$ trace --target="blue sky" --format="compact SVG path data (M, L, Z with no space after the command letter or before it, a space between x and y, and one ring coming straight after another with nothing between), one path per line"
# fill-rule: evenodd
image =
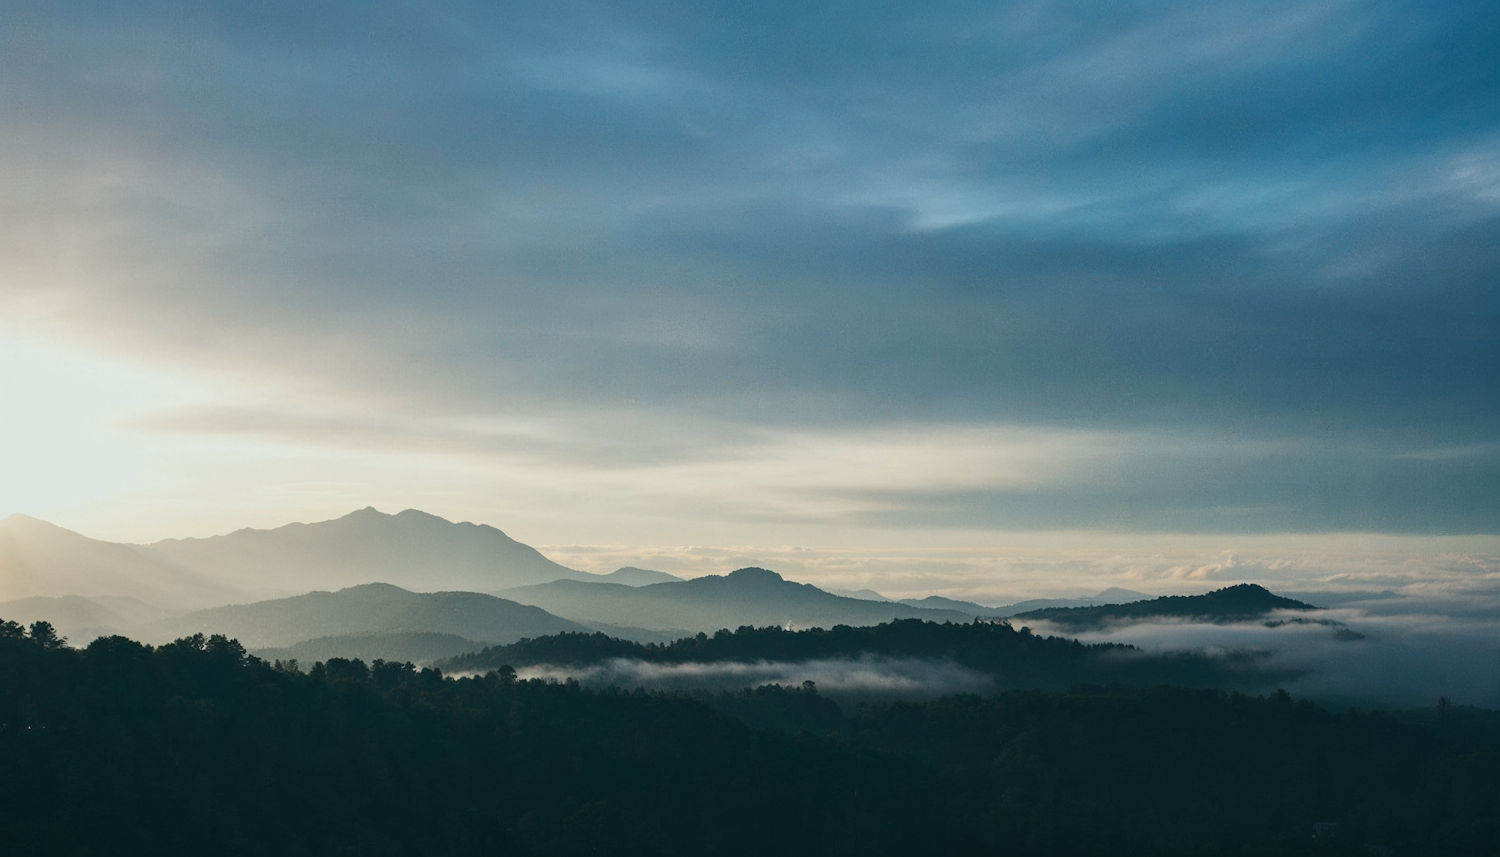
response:
M544 540L751 544L859 540L858 533L1057 532L1496 534L1500 521L1500 13L1494 3L720 4L716 3L13 5L0 33L0 353L11 362L4 506L121 537L181 535L328 515L372 503L533 528Z

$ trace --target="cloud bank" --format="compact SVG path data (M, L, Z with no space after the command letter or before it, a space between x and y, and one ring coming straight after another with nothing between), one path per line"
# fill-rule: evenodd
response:
M1085 641L1109 640L1133 644L1149 651L1199 651L1252 650L1268 652L1267 668L1289 668L1303 674L1287 686L1288 691L1332 706L1353 705L1364 707L1411 708L1430 707L1443 695L1457 703L1493 708L1500 705L1500 590L1471 594L1463 599L1386 598L1317 614L1317 618L1341 622L1364 639L1340 638L1336 629L1317 624L1288 624L1270 628L1260 621L1222 626L1188 623L1150 623L1110 628L1079 635ZM1036 623L1040 632L1048 631L1046 623Z
M820 692L836 697L867 699L922 699L957 693L988 693L996 688L993 678L948 661L864 656L854 659L824 659L801 662L732 662L659 664L627 659L612 659L601 664L583 667L532 666L516 670L518 677L562 680L573 678L589 686L633 688L637 687L684 692L736 690L770 684L799 688L805 681L814 681Z

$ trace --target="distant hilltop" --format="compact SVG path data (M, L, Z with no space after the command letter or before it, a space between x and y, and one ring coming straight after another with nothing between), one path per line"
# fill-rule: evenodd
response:
M1321 609L1304 602L1276 595L1260 585L1245 583L1194 596L1168 596L1119 604L1072 607L1051 607L1014 614L1017 619L1044 620L1070 630L1081 630L1158 618L1196 619L1217 622L1239 621L1259 618L1278 610L1313 611Z

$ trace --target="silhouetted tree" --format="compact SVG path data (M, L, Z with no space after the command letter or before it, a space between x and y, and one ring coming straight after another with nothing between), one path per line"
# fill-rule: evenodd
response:
M58 636L54 628L49 622L41 620L32 623L30 627L30 639L46 648L60 648L66 642L65 638Z

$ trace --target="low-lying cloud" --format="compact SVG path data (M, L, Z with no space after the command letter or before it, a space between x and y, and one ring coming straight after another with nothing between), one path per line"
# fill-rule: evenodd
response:
M1131 644L1150 652L1191 650L1209 653L1252 650L1268 653L1264 665L1298 672L1301 676L1288 684L1288 691L1333 706L1400 708L1431 706L1443 695L1458 703L1500 708L1500 603L1478 594L1466 599L1389 598L1319 613L1315 618L1342 623L1343 628L1323 624L1277 623L1264 620L1229 624L1163 621L1110 627L1077 635L1086 642L1112 641ZM1034 623L1037 631L1062 633L1043 623ZM1359 640L1338 632L1344 628L1362 635Z
M736 690L770 684L797 687L810 680L826 695L920 699L958 693L990 693L997 689L992 677L946 660L865 656L853 659L823 659L800 662L764 661L662 664L630 659L616 659L583 667L537 665L518 669L518 677L564 680L570 677L595 688L612 686L686 692Z
M1314 613L1278 613L1252 621L1217 623L1187 620L1166 620L1109 626L1080 633L1039 621L1026 622L1038 633L1078 638L1086 643L1115 642L1137 646L1143 655L1190 651L1208 657L1230 657L1254 652L1257 666L1268 673L1297 676L1283 681L1286 690L1333 708L1353 705L1364 708L1405 709L1431 706L1443 695L1460 705L1500 708L1500 593L1470 591L1424 598L1412 596L1383 597ZM878 700L921 699L956 693L988 694L1007 689L992 677L944 659L865 657L788 662L772 661L662 664L619 658L583 667L540 665L518 669L521 678L574 679L593 687L645 688L680 692L736 690L768 684L795 686L811 680L828 696ZM1252 692L1268 689L1246 686Z

